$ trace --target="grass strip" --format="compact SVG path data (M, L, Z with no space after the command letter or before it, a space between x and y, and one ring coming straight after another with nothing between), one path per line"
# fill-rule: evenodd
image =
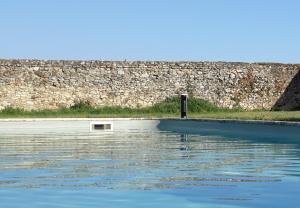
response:
M172 97L165 100L150 107L138 108L132 108L116 106L108 107L94 107L88 102L81 101L68 108L64 108L53 110L34 110L28 111L18 108L13 108L9 107L0 111L0 118L76 118L113 118L117 117L122 118L166 118L178 118L180 114L180 98L176 97ZM190 118L228 119L253 120L291 121L300 121L300 111L260 111L256 110L252 111L247 111L240 108L231 109L225 108L221 108L207 101L191 97L188 103L188 114Z

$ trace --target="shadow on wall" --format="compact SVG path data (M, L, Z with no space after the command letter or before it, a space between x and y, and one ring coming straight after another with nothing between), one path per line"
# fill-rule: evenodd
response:
M300 69L295 76L293 78L288 86L272 108L272 110L300 110Z

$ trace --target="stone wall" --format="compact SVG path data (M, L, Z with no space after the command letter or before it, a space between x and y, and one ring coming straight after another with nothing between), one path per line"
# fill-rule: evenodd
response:
M271 109L283 94L300 69L299 65L231 63L221 62L139 62L81 61L52 61L30 60L0 60L0 110L8 106L29 109L53 109L63 107L68 107L79 101L88 101L97 106L120 106L137 107L150 106L167 98L186 92L196 97L206 99L220 106L232 108L239 106L246 109Z

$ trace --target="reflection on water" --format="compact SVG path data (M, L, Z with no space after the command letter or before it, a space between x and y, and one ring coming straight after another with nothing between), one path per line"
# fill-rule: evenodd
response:
M94 188L128 190L147 190L172 189L194 187L213 187L217 190L227 186L234 186L252 183L267 183L272 184L281 182L285 178L297 178L299 183L300 173L299 150L296 144L255 143L247 140L212 137L205 137L197 135L183 135L171 133L120 133L97 135L66 135L48 136L0 137L0 188L39 188L43 187L70 188Z

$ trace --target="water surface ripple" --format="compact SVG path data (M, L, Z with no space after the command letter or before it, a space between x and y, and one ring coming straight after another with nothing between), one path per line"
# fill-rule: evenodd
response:
M299 207L298 197L300 193L300 156L299 143L278 143L252 141L241 138L225 138L214 136L206 136L165 132L156 132L148 133L135 132L109 134L89 135L50 135L4 136L0 137L0 207L20 207L24 203L30 204L30 207L97 207L101 206L112 207L138 207L142 206L147 207L161 206L168 207L218 207L222 205L226 207L247 207L251 206L260 207L280 207L288 204L291 207Z

